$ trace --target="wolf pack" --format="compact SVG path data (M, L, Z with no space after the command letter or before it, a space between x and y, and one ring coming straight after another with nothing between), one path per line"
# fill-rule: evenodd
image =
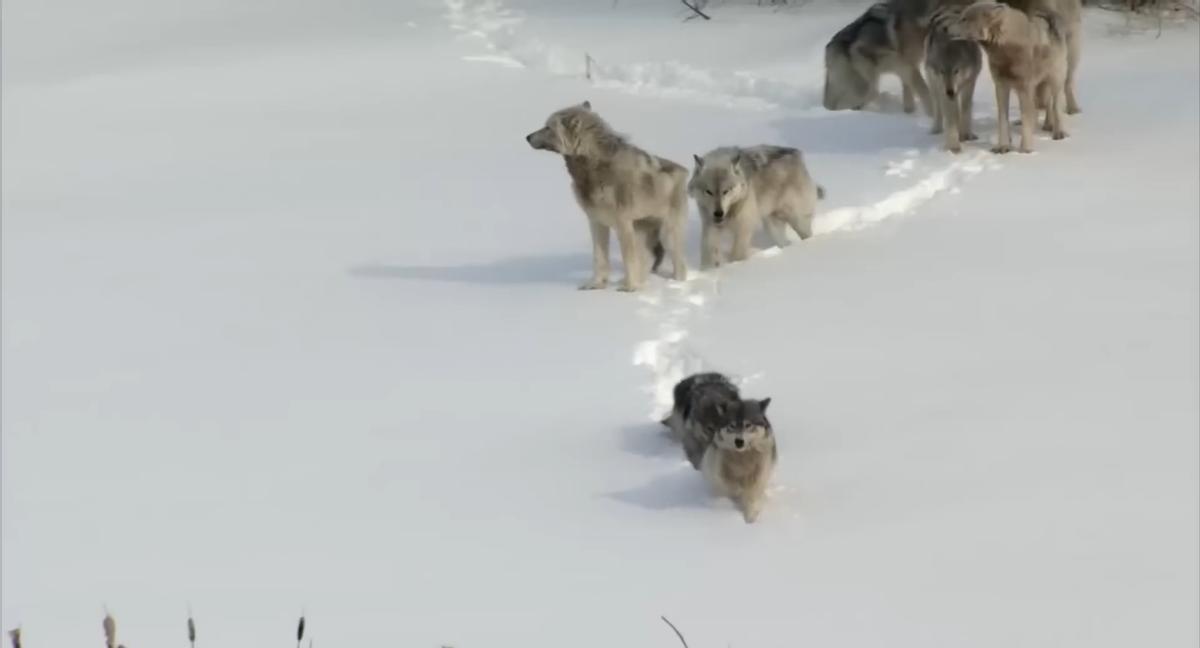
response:
M587 218L592 242L592 271L582 290L606 289L610 279L610 241L615 231L624 270L617 289L636 292L670 255L672 279L683 282L688 276L684 250L689 196L701 217L700 264L706 270L753 257L752 239L762 229L779 248L790 245L789 229L802 241L812 236L817 203L826 196L824 188L812 179L800 149L780 145L722 146L695 157L692 172L676 162L643 151L613 129L585 102L552 112L542 128L525 136L530 147L562 155L576 200ZM914 113L917 101L933 120L932 134L943 134L945 149L959 154L963 142L977 140L973 119L973 94L986 57L996 93L997 131L993 154L1012 151L1009 101L1015 92L1020 112L1020 152L1031 152L1039 112L1045 113L1040 126L1056 140L1066 138L1065 115L1081 112L1074 87L1081 43L1082 0L887 0L874 4L832 37L825 49L824 108L831 110L862 110L880 97L879 84L884 73L900 77L904 112ZM675 386L672 414L662 421L682 447L688 462L704 476L715 493L733 500L747 523L757 521L778 456L774 432L766 414L771 399L745 399L731 380L718 372L703 372L686 377Z

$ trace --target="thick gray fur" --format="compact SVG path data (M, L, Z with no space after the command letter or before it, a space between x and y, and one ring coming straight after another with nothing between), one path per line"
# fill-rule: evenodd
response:
M731 498L738 506L747 522L755 522L765 499L766 488L778 456L773 430L765 414L771 400L742 399L736 386L724 375L712 371L692 375L679 382L674 389L674 405L671 415L663 421L681 441L688 461L703 473L714 493Z
M702 222L701 266L707 270L722 263L721 238L725 232L732 231L733 242L730 257L734 262L744 260L752 254L751 241L754 233L764 224L774 243L782 247L790 244L785 230L790 226L802 240L810 237L817 201L824 196L824 190L813 181L807 169L801 151L787 147L764 145L747 148L723 147L709 152L702 157L695 156L695 168L688 184L688 192L698 206Z
M677 163L650 154L628 142L626 138L616 132L585 103L553 112L544 127L526 136L526 141L535 149L552 151L563 156L577 202L587 217L593 245L593 274L581 289L602 289L608 285L610 230L615 230L625 268L619 289L629 291L640 289L651 269L656 269L665 254L670 254L674 280L686 280L687 273L683 244L687 215L687 170ZM648 264L642 248L653 255L653 264Z
M921 73L920 66L924 53L925 31L932 0L888 0L871 5L862 15L834 35L825 48L825 77L823 104L829 110L860 110L877 97L880 77L885 73L896 74L902 82L904 111L910 113L915 110L914 96L919 99L926 114L933 115L933 108L929 90Z
M934 103L933 134L944 133L945 149L958 154L961 150L961 142L978 139L973 130L973 96L977 80L982 68L983 57L979 44L972 40L954 37L949 30L949 25L958 20L962 10L961 6L947 5L935 9L931 17L926 40L924 67Z
M951 35L978 41L986 53L996 93L998 132L997 143L991 150L997 154L1012 151L1009 114L1009 99L1011 90L1017 94L1022 118L1020 151L1027 153L1033 151L1033 128L1036 121L1039 97L1046 108L1046 124L1056 140L1067 136L1064 126L1065 82L1068 66L1066 37L1064 23L1058 14L1040 9L1029 14L1005 4L983 1L965 7L958 20L948 26Z

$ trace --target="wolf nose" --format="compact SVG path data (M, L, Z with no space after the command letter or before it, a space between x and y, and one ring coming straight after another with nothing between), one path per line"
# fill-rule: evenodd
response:
M725 214L723 210L718 209L714 211L713 215L715 220L719 222L723 219Z
M741 438L737 438L734 442L735 447L739 449L743 448L745 444L745 441Z
M526 142L532 144L532 133L525 137Z

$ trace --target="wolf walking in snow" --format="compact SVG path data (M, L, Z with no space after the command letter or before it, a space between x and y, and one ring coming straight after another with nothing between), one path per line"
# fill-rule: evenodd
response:
M1081 57L1082 41L1082 0L1005 0L1005 3L1031 16L1041 13L1049 13L1057 16L1056 24L1061 31L1066 45L1067 68L1064 81L1065 105L1065 114L1078 114L1081 110L1076 93L1076 72ZM1039 108L1046 108L1045 96L1038 96ZM1048 121L1043 129L1050 130L1050 125Z
M535 149L551 151L563 155L576 199L588 219L593 245L593 275L580 289L602 289L608 284L610 230L615 230L625 269L620 290L638 290L648 274L648 259L642 248L648 249L654 258L650 270L657 270L665 253L670 253L674 280L686 280L687 271L683 250L684 230L687 216L686 169L677 163L652 155L633 145L611 128L586 102L550 114L544 127L526 136L526 141Z
M785 228L790 226L802 240L810 237L817 200L824 197L824 191L810 177L800 151L792 148L765 145L750 148L722 147L709 152L703 157L695 156L696 167L688 184L688 192L698 205L702 221L701 264L706 270L721 264L720 239L726 230L732 230L732 261L740 261L750 257L752 235L764 224L773 241L781 247L789 244Z
M932 115L933 109L929 90L921 74L920 65L924 52L925 24L930 8L930 0L889 0L872 5L860 16L834 35L825 48L825 77L823 103L827 110L860 110L877 97L880 77L885 73L896 74L902 82L904 111L910 113L915 111L914 94L927 114Z
M1039 96L1046 109L1046 124L1056 140L1065 138L1067 134L1064 128L1065 82L1068 67L1067 48L1063 23L1059 15L1050 11L1036 10L1031 15L1007 5L984 0L973 4L963 10L960 19L949 24L948 31L952 36L979 41L986 52L995 87L997 107L998 134L997 143L991 150L997 154L1012 151L1009 114L1010 91L1016 90L1021 114L1021 140L1019 151L1026 153L1033 151L1033 127L1036 122Z
M703 474L715 494L731 498L742 512L746 522L751 523L757 519L765 499L767 487L778 457L774 433L765 413L772 399L754 400L742 399L736 386L720 373L708 372L692 375L679 382L674 389L674 407L670 416L663 421L681 441L689 462Z
M955 153L961 152L961 141L970 141L977 138L972 128L973 98L976 82L982 68L982 54L979 45L975 41L951 36L948 26L959 19L962 7L954 5L946 5L935 10L931 17L925 45L925 70L933 98L934 110L932 134L944 133L945 149Z

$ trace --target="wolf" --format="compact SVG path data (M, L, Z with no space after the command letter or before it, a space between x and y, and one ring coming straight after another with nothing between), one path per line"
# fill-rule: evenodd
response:
M605 288L608 282L610 230L615 230L625 270L619 289L625 291L638 290L648 275L645 256L638 244L639 239L654 257L650 271L657 270L666 253L670 253L674 280L687 279L687 269L683 251L684 231L687 217L686 168L672 161L652 155L633 145L623 136L617 133L585 102L551 113L543 128L526 135L526 140L532 148L558 153L563 156L576 200L588 219L592 239L593 265L592 278L579 287L586 290Z
M931 16L925 44L925 70L934 100L933 134L944 133L945 149L955 153L961 152L961 141L971 141L977 139L972 127L973 101L974 89L982 67L982 55L979 44L972 40L956 38L950 34L948 26L959 19L962 7L953 5L946 5L936 8Z
M898 75L902 83L904 112L911 113L915 111L914 94L919 99L926 114L933 115L933 109L929 90L921 74L920 66L924 53L925 26L932 0L886 0L872 5L860 16L834 35L825 47L825 76L823 104L827 110L861 109L877 97L880 75L887 73Z
M965 8L959 19L947 25L951 36L978 41L987 53L989 66L994 81L997 106L998 140L992 151L999 154L1012 151L1009 116L1009 96L1011 90L1016 90L1022 117L1020 152L1027 153L1033 150L1033 128L1037 115L1037 98L1041 95L1046 106L1046 121L1056 140L1067 136L1063 123L1067 46L1058 15L1047 11L1038 11L1032 15L1004 4L981 0Z
M731 497L742 511L746 522L755 522L765 498L765 491L778 456L773 430L765 413L772 399L755 400L742 398L736 386L724 375L714 372L703 372L684 378L674 388L674 405L671 414L662 421L682 443L686 457L693 467L702 473L716 494Z
M1055 14L1058 18L1057 23L1063 34L1067 50L1067 67L1064 85L1066 104L1066 114L1072 115L1082 112L1076 93L1076 71L1081 58L1082 40L1082 0L1004 0L1005 3L1030 15L1041 13ZM1039 103L1044 104L1044 97L1039 97Z
M715 431L729 424L735 405L740 402L739 390L726 376L715 372L704 372L691 375L676 384L673 391L674 404L671 414L661 423L669 428L675 438L680 441L686 457L693 467L698 470L704 451L711 442Z
M774 433L766 414L771 398L759 400L740 400L727 415L731 422L715 431L712 442L705 449L699 468L715 494L730 497L741 511L746 522L751 524L757 520L766 497L766 490L779 457Z
M721 234L728 228L733 230L732 260L739 261L750 257L752 235L764 223L773 241L781 247L789 244L785 230L789 225L803 241L812 235L812 223L817 201L824 197L824 189L811 180L800 150L786 147L763 145L749 148L723 147L710 151L702 157L694 156L695 168L688 186L688 193L696 201L702 220L701 264L707 270L721 263L720 242Z

